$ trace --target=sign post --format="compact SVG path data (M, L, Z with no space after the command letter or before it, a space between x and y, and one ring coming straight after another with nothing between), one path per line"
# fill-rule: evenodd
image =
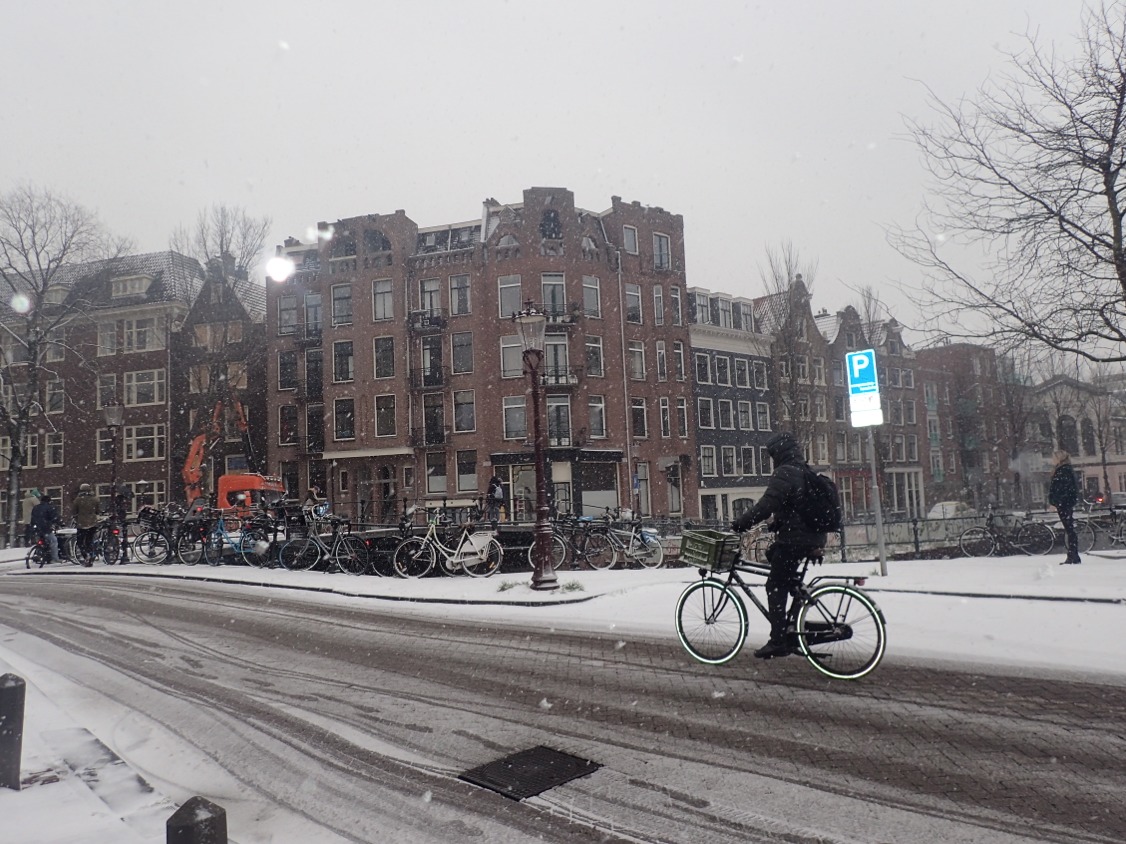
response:
M854 428L868 427L868 444L871 462L871 496L874 503L881 576L888 576L881 504L873 427L884 424L874 350L869 350L847 353L846 365L849 393L851 423Z

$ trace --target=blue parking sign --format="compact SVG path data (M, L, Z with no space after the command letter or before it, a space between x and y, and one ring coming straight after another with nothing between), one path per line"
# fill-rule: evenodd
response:
M879 392L876 368L875 349L847 353L846 358L847 376L850 396L855 396Z

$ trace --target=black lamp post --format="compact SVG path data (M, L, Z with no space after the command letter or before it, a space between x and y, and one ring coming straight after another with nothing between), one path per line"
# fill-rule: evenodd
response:
M547 481L544 462L545 440L541 418L540 377L539 371L544 355L547 316L527 302L524 310L514 314L512 318L519 330L523 346L523 363L531 381L531 412L533 427L534 462L536 483L536 519L534 535L532 589L549 590L559 587L551 559L552 530L547 499Z
M105 424L109 428L111 435L111 478L110 501L110 526L112 530L118 528L118 508L117 504L118 486L118 448L117 444L118 432L123 424L124 406L115 403L106 406L103 410Z

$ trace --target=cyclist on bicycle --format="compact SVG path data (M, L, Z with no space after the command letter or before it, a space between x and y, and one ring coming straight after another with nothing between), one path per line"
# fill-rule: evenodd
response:
M51 496L44 492L39 499L39 503L32 509L30 523L37 537L43 541L49 553L51 563L60 563L57 537L54 530L60 523L59 511L51 502Z
M766 446L775 467L761 498L732 524L733 531L741 532L773 516L769 529L777 534L766 554L770 569L766 584L771 631L769 641L755 652L753 656L764 659L789 655L795 651L794 643L786 636L786 620L787 598L802 559L821 554L826 542L826 533L810 531L797 509L797 500L805 491L807 466L799 442L789 433L783 432L771 437Z

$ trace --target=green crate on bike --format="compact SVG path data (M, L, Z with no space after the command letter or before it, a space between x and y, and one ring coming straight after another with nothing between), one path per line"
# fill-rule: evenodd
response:
M739 534L710 530L699 530L697 531L683 531L681 539L680 560L686 564L716 571L726 571L732 567L739 550Z

